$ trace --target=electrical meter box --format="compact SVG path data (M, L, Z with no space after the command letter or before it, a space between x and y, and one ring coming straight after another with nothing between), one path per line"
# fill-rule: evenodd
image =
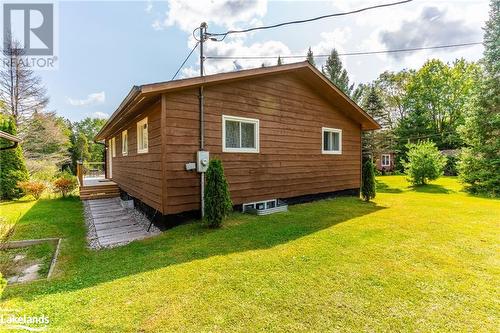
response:
M206 172L208 168L209 160L209 152L207 151L198 151L197 154L197 171L200 172Z

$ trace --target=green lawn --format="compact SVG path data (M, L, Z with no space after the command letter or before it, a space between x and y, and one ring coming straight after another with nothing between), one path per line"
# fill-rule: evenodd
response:
M431 185L412 189L401 176L378 177L379 193L373 203L366 203L354 198L341 198L290 207L290 212L261 217L234 214L222 230L207 230L196 224L184 225L168 231L157 237L119 248L93 252L85 249L85 230L80 202L74 199L58 199L0 204L0 213L13 221L22 213L13 238L65 237L54 279L6 288L0 308L16 308L27 314L49 316L51 330L59 332L84 332L245 331L497 331L500 326L500 260L499 243L500 201L470 196L460 191L460 186L454 178L443 178Z

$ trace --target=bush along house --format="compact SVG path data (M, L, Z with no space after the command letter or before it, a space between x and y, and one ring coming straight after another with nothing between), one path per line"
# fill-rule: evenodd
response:
M158 222L168 226L174 224L184 216L199 216L202 200L203 174L210 158L218 158L222 160L229 186L232 201L239 208L257 203L281 200L290 203L300 202L337 195L358 195L361 181L361 133L365 130L373 130L381 128L371 117L307 62L253 69L137 86L133 88L97 135L96 140L105 142L107 147L106 176L118 185L122 196L132 197L134 202Z

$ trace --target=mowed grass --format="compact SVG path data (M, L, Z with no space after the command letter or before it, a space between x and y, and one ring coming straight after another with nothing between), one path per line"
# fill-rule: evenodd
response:
M124 247L94 252L86 249L81 203L73 199L41 200L35 204L19 203L0 203L0 213L16 217L15 209L22 214L14 238L65 236L56 276L53 280L8 287L0 307L20 309L22 314L47 315L50 319L49 329L56 332L95 332L238 331L242 332L273 331L497 331L500 324L500 266L499 243L500 201L470 196L460 191L460 186L454 178L443 178L426 187L410 188L402 176L378 177L379 193L373 203L365 203L355 198L339 198L290 207L290 212L261 217L233 214L222 230L207 230L196 224L179 226L154 238L130 244Z

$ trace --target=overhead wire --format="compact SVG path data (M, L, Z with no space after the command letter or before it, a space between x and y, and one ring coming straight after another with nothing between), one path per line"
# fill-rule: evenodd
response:
M338 53L339 56L353 56L389 53L412 52L424 50L453 48L470 46L482 44L482 42L470 42L468 43L464 43L443 45L423 47L417 47L401 49L384 50L368 51L352 52ZM275 56L206 56L205 59L220 60L247 60L270 59L274 59L279 57L283 59L292 58L305 58L307 55L279 55ZM331 54L320 54L318 55L313 55L314 58L327 57Z
M199 41L197 41L195 45L184 60L178 69L173 76L171 80L174 80L177 75L183 67L199 44Z

